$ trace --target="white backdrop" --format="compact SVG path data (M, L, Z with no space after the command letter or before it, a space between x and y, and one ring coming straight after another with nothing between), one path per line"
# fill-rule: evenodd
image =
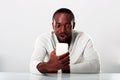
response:
M101 59L101 71L104 72L120 72L120 21L120 0L0 0L0 71L24 72L29 72L29 64L30 58L32 54L34 45L36 38L39 34L47 31L52 30L51 22L53 13L59 8L64 7L71 9L74 12L76 21L76 25L75 29L84 31L88 33L92 37L95 46L100 55Z

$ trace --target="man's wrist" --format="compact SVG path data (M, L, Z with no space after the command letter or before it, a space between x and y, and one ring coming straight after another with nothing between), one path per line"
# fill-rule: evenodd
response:
M63 69L62 67L62 72L65 73L70 73L70 65L65 66Z

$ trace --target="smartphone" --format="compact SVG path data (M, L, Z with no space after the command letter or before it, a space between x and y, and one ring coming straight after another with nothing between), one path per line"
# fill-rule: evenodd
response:
M56 46L56 55L59 56L66 53L67 51L68 53L68 44L66 43L57 43Z

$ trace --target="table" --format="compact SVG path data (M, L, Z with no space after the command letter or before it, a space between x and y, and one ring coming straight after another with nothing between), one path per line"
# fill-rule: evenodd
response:
M120 80L120 73L107 73L93 74L51 74L39 75L27 73L23 73L11 72L0 72L0 80Z

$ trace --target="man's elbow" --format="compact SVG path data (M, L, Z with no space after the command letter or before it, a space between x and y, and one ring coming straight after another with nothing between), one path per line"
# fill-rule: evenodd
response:
M100 73L100 63L98 59L92 66L92 71L90 72L96 73Z

